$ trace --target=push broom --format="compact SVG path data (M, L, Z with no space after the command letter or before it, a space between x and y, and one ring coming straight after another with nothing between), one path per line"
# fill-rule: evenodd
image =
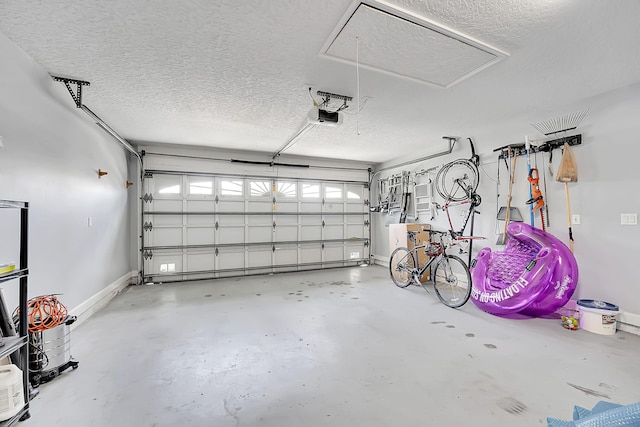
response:
M574 241L572 232L572 228L570 204L568 185L569 182L578 182L578 174L577 165L573 154L569 144L565 143L563 149L563 153L559 167L555 177L556 181L564 183L567 213L570 247L571 252L574 252Z

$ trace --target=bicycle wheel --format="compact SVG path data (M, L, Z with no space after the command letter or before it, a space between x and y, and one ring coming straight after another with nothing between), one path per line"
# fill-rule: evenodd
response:
M464 159L458 159L443 166L438 172L436 176L436 188L438 193L443 199L458 202L467 199L468 195L474 193L477 189L479 182L479 175L477 167L471 161Z
M407 248L401 247L393 251L390 258L389 269L391 277L395 285L401 288L404 288L411 284L413 272L415 269L415 260L413 255Z
M434 274L434 288L437 295L441 302L451 308L458 308L464 305L468 300L470 296L472 283L470 273L466 264L458 257L449 254L443 256L436 266Z

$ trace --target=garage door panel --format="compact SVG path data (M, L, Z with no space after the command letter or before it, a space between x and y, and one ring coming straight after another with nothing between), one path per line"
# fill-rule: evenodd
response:
M259 248L250 248L247 252L247 261L248 267L270 267L272 264L272 249L269 245L269 247Z
M218 256L217 254L216 259L216 270L224 270L228 269L241 270L246 267L245 262L245 250L236 248L219 248Z
M325 226L324 231L324 239L343 239L344 237L344 227L341 223L340 225L329 225Z
M252 201L247 202L247 212L256 213L272 213L272 200L266 201Z
M272 238L272 226L251 226L247 228L248 238L248 242L259 242L257 243L271 242Z
M186 257L186 267L185 271L209 271L215 269L215 265L216 257L214 251L194 252L189 253Z
M346 206L346 212L366 212L366 206L362 203L347 203Z
M341 202L337 203L328 202L324 205L323 212L332 212L330 213L339 212L344 212L344 203Z
M289 241L298 241L298 225L290 226L284 226L278 225L275 230L275 235L274 237L276 242Z
M217 210L221 212L244 212L245 208L245 202L242 200L220 200L217 205Z
M274 221L271 215L247 215L246 219L247 225L252 226L262 226L266 225L273 226L273 221Z
M322 212L322 204L321 200L317 200L317 201L310 202L308 201L304 201L300 203L300 212L308 213L321 212Z
M322 230L321 225L315 225L311 226L301 226L300 229L301 241L318 240L322 240Z
M364 238L365 236L365 232L364 228L362 224L354 225L349 225L349 223L346 227L346 236L345 236L347 239L352 238Z
M154 227L152 237L150 243L154 246L170 246L183 245L183 227Z
M215 218L220 227L229 226L245 226L245 215L219 215Z
M274 253L274 265L298 265L298 252L297 245L293 247L277 247Z
M183 200L162 200L154 199L151 206L150 210L156 211L182 212Z
M150 266L152 270L158 272L162 275L170 276L176 273L184 271L183 270L182 260L183 261L182 253L159 253L157 251L149 261Z
M186 224L189 226L209 226L213 227L215 224L214 215L188 215L186 219Z
M216 207L215 200L186 200L186 207L187 211L192 212L214 212Z
M275 205L275 212L282 212L293 213L297 212L298 208L298 203L296 202L287 202L277 201Z
M216 243L223 244L239 244L245 242L245 229L244 225L240 226L223 226L219 228L216 235L217 239Z
M213 244L215 236L214 228L208 227L187 227L187 245L194 245Z
M347 244L346 249L346 253L347 257L345 257L349 260L357 260L364 259L365 257L365 249L364 244L357 244L351 243L353 244Z
M344 245L335 243L333 244L326 244L323 253L323 260L326 262L340 261L344 260Z
M300 245L300 260L301 264L321 263L322 259L322 248L320 244L316 244L312 245ZM310 267L313 268L317 268L317 265Z
M148 215L148 220L152 223L153 227L172 226L176 226L181 227L183 219L182 215Z

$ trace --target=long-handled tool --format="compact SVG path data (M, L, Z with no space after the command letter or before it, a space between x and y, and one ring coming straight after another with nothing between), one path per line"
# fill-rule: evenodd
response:
M542 208L545 204L542 193L539 187L539 180L538 169L534 167L529 170L528 180L530 184L530 188L532 193L532 197L525 203L530 205L532 213L540 211L541 223L541 227L544 232L545 228L545 220L544 211Z
M527 173L529 177L531 174L530 150L530 145L527 136L525 136L525 147L526 153L527 169ZM534 214L533 207L534 206L530 205L530 224L533 228L535 225ZM529 196L531 200L533 197L531 184L529 187Z
M503 233L499 237L496 243L498 245L502 245L506 244L507 233L507 227L509 223L510 217L511 204L512 196L513 185L515 180L515 172L517 161L517 151L513 157L513 164L511 170L509 185L509 189L507 199L507 203L505 215L505 223ZM511 157L511 147L508 147L508 157Z
M565 194L567 210L567 214L569 234L570 247L572 253L574 250L574 241L572 232L572 228L570 204L568 186L569 182L578 182L578 171L576 162L569 144L564 143L562 158L557 172L555 176L556 181L565 183Z

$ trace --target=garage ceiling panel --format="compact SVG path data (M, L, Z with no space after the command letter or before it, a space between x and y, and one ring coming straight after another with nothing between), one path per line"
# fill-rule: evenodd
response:
M431 21L381 2L369 1L353 3L355 8L350 9L322 48L321 55L340 60L358 64L363 67L416 80L441 87L449 87L504 58L506 53Z

